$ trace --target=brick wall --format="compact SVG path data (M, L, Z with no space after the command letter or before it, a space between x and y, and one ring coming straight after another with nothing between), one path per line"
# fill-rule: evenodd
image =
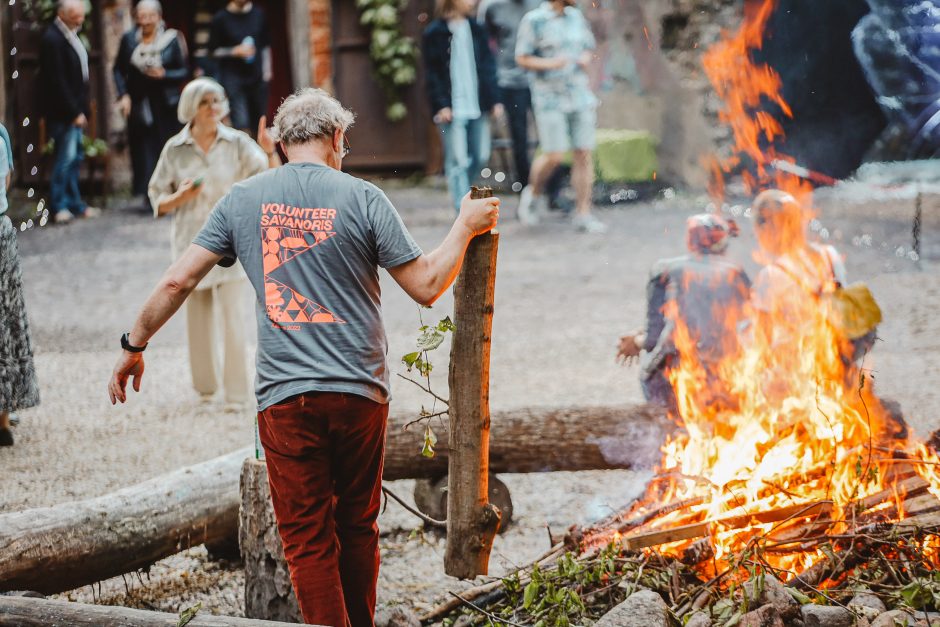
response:
M311 65L311 84L333 92L332 69L332 39L331 16L331 0L308 0L310 23L309 35L310 41Z

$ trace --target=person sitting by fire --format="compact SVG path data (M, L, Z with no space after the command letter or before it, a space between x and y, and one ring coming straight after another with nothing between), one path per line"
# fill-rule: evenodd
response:
M743 268L725 256L730 237L737 236L738 230L735 223L714 214L698 214L687 218L687 255L658 261L654 266L647 287L647 328L621 338L617 358L622 363L640 361L642 390L647 401L662 405L674 411L676 407L675 393L668 377L668 369L675 364L680 354L676 345L678 320L696 349L696 357L709 379L715 379L713 369L726 354L737 349L737 327L744 318L745 306L749 299L750 281Z
M760 249L767 263L756 277L751 302L754 316L755 332L771 348L766 354L780 356L782 351L806 351L807 336L813 333L815 324L826 323L818 328L830 328L846 373L847 382L855 380L854 367L872 347L876 337L876 325L880 318L880 311L865 287L867 303L855 301L851 307L863 307L861 311L851 313L860 320L861 328L849 328L838 320L838 292L847 286L847 274L842 258L833 246L809 242L806 237L805 212L795 196L777 189L771 189L758 194L753 203L755 232ZM864 311L866 307L876 311Z

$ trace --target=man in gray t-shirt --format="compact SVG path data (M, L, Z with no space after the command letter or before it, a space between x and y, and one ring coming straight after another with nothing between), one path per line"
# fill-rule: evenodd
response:
M324 625L373 625L378 567L378 517L389 385L378 273L379 265L416 301L429 306L450 286L457 274L470 239L496 226L500 200L464 198L453 228L438 248L425 255L412 239L393 206L377 187L339 171L348 147L345 137L354 115L321 89L304 89L284 101L275 118L276 133L290 163L237 184L217 205L191 246L166 273L142 309L132 329L121 338L123 350L108 386L111 402L125 402L128 378L139 392L144 366L142 352L153 335L179 308L196 285L217 264L241 262L257 294L258 345L257 366L258 428L265 454L274 509L293 585L305 623Z
M375 186L325 165L304 162L290 163L237 185L218 203L193 243L224 257L240 260L257 294L258 341L256 391L260 411L307 390L353 393L384 404L389 400L389 380L385 363L387 344L382 322L378 267L392 268L419 257L422 253L384 193Z

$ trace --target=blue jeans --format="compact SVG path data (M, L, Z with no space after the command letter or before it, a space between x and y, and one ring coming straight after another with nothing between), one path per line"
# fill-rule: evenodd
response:
M491 143L488 119L485 114L476 119L455 119L450 123L438 125L443 137L445 164L445 174L454 208L459 211L461 199L469 190L471 184L479 175L481 167L489 161Z
M82 146L82 129L68 122L53 121L49 126L54 143L54 161L50 185L51 205L53 213L63 210L68 210L77 215L84 214L86 206L81 197L79 189L79 172L84 153Z

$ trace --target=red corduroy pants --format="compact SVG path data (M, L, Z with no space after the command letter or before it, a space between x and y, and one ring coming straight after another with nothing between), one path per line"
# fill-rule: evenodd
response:
M295 593L305 622L332 627L372 627L376 600L376 587L379 564L377 517L380 509L381 483L388 406L354 394L312 392L298 395L258 413L260 437L265 453L274 510Z

